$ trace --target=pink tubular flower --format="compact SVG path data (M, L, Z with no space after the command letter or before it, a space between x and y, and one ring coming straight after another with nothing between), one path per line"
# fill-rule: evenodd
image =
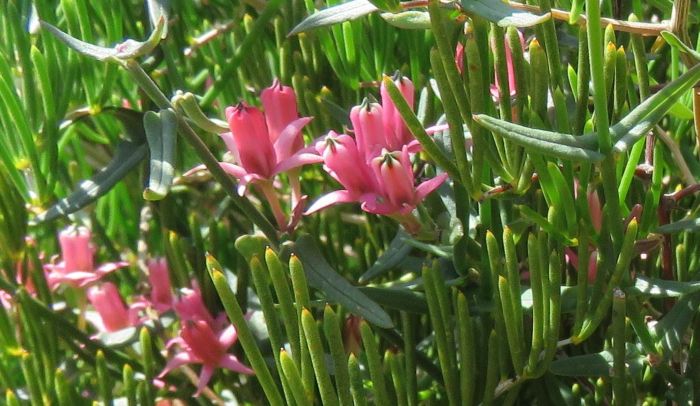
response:
M262 98L265 114L258 109L243 103L226 109L226 115L231 132L220 135L236 160L237 164L221 163L222 168L240 180L242 186L254 181L270 180L276 175L307 164L322 162L319 156L303 148L302 128L311 121L310 117L298 118L293 90L276 82L272 87L264 90Z
M128 266L128 263L123 261L106 263L101 265L95 270L93 260L93 251L90 245L91 233L87 228L83 227L72 226L65 229L59 233L59 241L62 253L62 261L57 264L48 264L44 265L45 270L48 271L47 278L48 285L52 289L63 283L78 287L84 287L95 282L107 274L120 268Z
M222 169L239 180L239 193L244 195L248 184L256 183L270 205L281 231L293 229L295 216L289 224L283 212L271 181L279 174L286 173L291 187L291 206L293 211L301 213L300 203L304 200L299 182L299 169L302 165L322 162L322 158L315 153L312 148L305 148L301 131L303 127L311 121L310 117L298 117L295 94L291 87L283 86L276 80L272 86L262 91L261 98L265 112L242 102L237 105L226 108L225 113L231 131L220 135L236 162L220 162ZM201 165L188 171L186 175L205 168Z
M384 131L386 139L386 144L389 150L396 151L401 150L404 145L411 145L411 152L419 146L405 124L382 81L380 90L382 105L384 112ZM406 77L402 77L398 71L392 79L408 104L412 109L414 106L414 95L415 89L411 80ZM412 144L416 144L415 148Z
M148 261L148 271L149 269L148 279L151 287L150 302L151 304L157 311L162 312L166 311L172 307L173 299L169 273L166 258L160 258L158 259Z
M102 326L98 326L99 330L111 332L120 330L135 324L136 320L132 316L123 301L116 286L113 283L107 282L98 286L93 286L88 290L87 295L90 302L101 318Z
M203 320L188 320L183 322L179 337L173 339L166 345L169 347L176 344L182 350L173 356L158 377L162 378L172 370L186 364L195 363L202 365L195 396L199 395L209 382L216 368L226 368L236 372L249 375L255 372L242 363L233 354L228 354L228 350L237 340L237 333L233 325L229 325L217 335L207 322Z
M326 170L346 188L342 190L338 190L325 195L312 204L305 214L310 214L334 204L353 202L360 202L363 210L375 214L394 216L405 225L410 232L417 232L415 220L411 218L411 213L422 200L445 181L448 175L442 174L426 181L415 187L408 146L404 146L401 152L389 152L385 149L380 156L374 158L368 166L360 157L360 153L351 137L343 134L339 135L331 131L324 140L317 143L317 148L324 158Z
M366 163L379 154L382 149L387 146L384 124L383 106L365 99L361 105L352 108L350 114L350 119L353 126L357 148L362 158Z
M372 209L376 214L394 214L409 215L424 198L443 183L448 176L445 172L414 187L414 177L409 156L408 146L404 146L401 152L390 152L384 149L383 154L372 161L372 167L381 189L383 197Z

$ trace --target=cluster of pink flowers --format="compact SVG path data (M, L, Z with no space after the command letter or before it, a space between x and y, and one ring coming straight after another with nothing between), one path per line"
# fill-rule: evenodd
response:
M202 365L196 395L206 386L217 368L226 368L242 374L253 374L252 370L227 351L237 340L236 330L223 313L214 318L207 309L197 287L182 289L178 298L173 293L168 268L167 261L163 258L148 261L148 284L151 288L148 294L136 297L128 307L115 283L100 280L115 270L128 266L127 262L116 262L104 264L94 270L93 264L94 252L91 246L91 233L87 228L72 226L61 232L59 238L62 254L60 263L45 265L47 281L53 290L63 285L78 289L85 288L88 300L99 317L90 320L99 332L113 332L140 325L149 319L148 313L154 312L158 315L174 310L180 321L180 333L166 344L166 348L178 347L178 351L172 357L158 377L163 377L174 369L189 363Z
M334 204L352 202L359 202L363 210L371 213L390 216L400 221L409 232L416 233L420 230L420 223L413 217L412 212L423 199L445 181L447 174L441 174L416 186L411 161L411 155L419 150L420 146L406 126L383 84L380 90L381 104L366 100L360 105L352 108L350 115L355 137L331 132L316 144L316 150L323 157L324 167L328 173L342 185L344 189L328 193L313 203L305 214L310 214ZM414 100L414 86L408 78L396 76L394 82L411 108Z
M381 88L381 104L365 100L362 105L353 107L350 114L354 136L332 132L306 147L300 130L312 119L307 117L299 118L294 90L277 82L261 92L263 111L243 103L225 110L231 132L220 134L233 158L233 162L221 162L222 168L240 181L239 193L243 194L250 183L256 185L270 205L281 231L292 231L303 213L308 215L334 204L354 202L360 203L362 209L370 213L390 216L400 221L409 232L419 232L420 224L411 213L423 199L446 179L447 175L443 173L416 186L411 159L421 148L406 126L385 88ZM319 198L304 213L303 206L307 197L302 195L299 180L299 169L303 164L324 163L324 169L345 188L331 192ZM275 177L281 173L286 173L291 189L291 221L280 206L274 186ZM414 86L408 78L396 76L395 82L409 105L413 106ZM189 172L204 168L200 166Z

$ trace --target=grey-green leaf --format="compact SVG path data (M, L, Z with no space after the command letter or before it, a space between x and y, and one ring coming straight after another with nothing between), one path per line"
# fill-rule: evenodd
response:
M551 16L549 14L539 15L524 11L517 10L500 0L462 0L461 5L464 10L477 15L497 24L502 27L510 26L521 27L528 27L536 25L548 20Z
M166 25L165 18L161 16L154 30L146 41L141 42L129 39L119 44L112 48L104 47L88 43L73 37L54 26L44 21L41 21L42 28L46 29L61 41L76 51L82 54L96 59L100 61L119 60L125 60L139 57L148 54L158 45Z
M160 200L166 197L169 192L174 176L177 141L177 118L174 112L170 109L165 109L157 113L150 111L144 114L144 125L150 153L150 170L148 186L143 193L144 200Z
M91 203L106 193L119 181L127 175L129 171L145 158L147 151L147 145L144 143L128 141L124 141L117 146L115 154L111 162L90 179L82 181L76 190L67 197L60 200L45 212L37 216L34 220L35 223L50 221L59 217L67 215L77 211Z
M547 156L580 161L596 162L603 159L603 155L589 148L593 146L593 138L589 136L579 137L575 137L571 135L535 129L526 127L505 121L483 114L474 115L475 120L484 127L498 135L524 147Z
M556 375L563 376L577 377L581 376L588 377L606 377L610 376L613 364L613 356L611 352L607 351L597 353L558 359L552 362L549 369L550 372ZM626 362L632 374L638 372L644 364L644 357L635 349L627 347Z
M413 10L408 10L400 13L381 13L380 16L388 23L399 28L406 29L430 29L430 18L428 12Z
M403 230L399 230L387 249L386 250L364 274L360 276L358 280L360 283L364 283L372 279L382 275L400 264L407 256L413 248L404 240L409 236Z
M289 36L314 29L348 21L367 15L379 10L377 7L367 0L353 0L321 10L309 16L302 21L288 34Z
M672 352L678 349L682 343L686 332L694 316L697 312L700 305L700 292L690 294L681 296L673 307L654 327L655 336L659 338L665 351Z
M664 234L668 234L681 232L685 231L696 232L700 229L700 218L696 218L694 219L687 219L672 223L663 225L657 228L656 232Z
M646 276L641 275L636 278L634 286L633 286L625 290L627 294L648 296L653 297L678 297L682 295L700 291L700 282L682 282L671 280L666 280L646 277Z
M159 23L162 17L166 23L164 27L160 36L160 39L166 39L168 30L167 27L167 23L169 12L170 0L147 0L147 4L150 22L151 22L151 28L155 30Z
M682 41L676 35L669 31L662 31L661 35L666 42L671 46L678 49L678 50L691 56L696 60L700 61L700 54Z
M390 317L379 305L337 273L328 263L311 237L305 234L299 238L294 245L294 251L303 264L309 285L319 290L325 294L328 300L336 302L354 314L364 318L369 322L381 328L390 328L394 326Z

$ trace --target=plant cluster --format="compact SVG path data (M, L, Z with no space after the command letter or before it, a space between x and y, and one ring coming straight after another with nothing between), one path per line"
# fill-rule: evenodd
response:
M700 245L697 238L700 182L700 43L697 27L698 6L689 0L539 0L524 2L493 0L359 0L318 2L297 0L119 1L111 2L12 0L0 4L0 307L0 381L7 404L254 404L291 405L692 404L700 394Z

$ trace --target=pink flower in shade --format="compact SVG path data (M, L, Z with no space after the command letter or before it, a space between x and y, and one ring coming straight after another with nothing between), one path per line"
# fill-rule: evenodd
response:
M235 372L251 375L254 371L242 363L233 355L228 353L228 349L237 341L237 333L233 325L230 325L217 334L205 320L185 320L182 325L179 337L174 338L168 343L167 348L176 345L182 350L172 357L158 377L162 378L172 370L186 364L202 364L200 375L195 396L199 395L209 382L216 368L226 368Z
M100 285L89 288L87 292L88 299L99 315L101 320L101 325L97 325L98 330L111 332L123 329L139 323L135 313L127 309L117 288L113 283L107 282Z
M93 262L93 251L90 245L91 233L87 228L83 227L71 226L59 233L59 241L62 253L62 261L57 264L47 264L43 266L47 272L47 282L50 288L54 289L61 284L67 284L77 287L85 287L95 282L100 279L105 275L120 268L128 266L128 263L122 261L106 263L101 265L95 269Z
M202 298L200 290L195 287L195 289L181 288L182 296L173 303L173 308L182 321L192 321L203 320L209 325L214 327L217 331L222 328L227 322L226 316L222 313L216 318L213 317L207 308Z
M172 308L173 298L167 262L165 258L158 258L160 259L149 260L147 265L149 270L148 279L151 287L150 300L150 304L159 312L164 312Z

